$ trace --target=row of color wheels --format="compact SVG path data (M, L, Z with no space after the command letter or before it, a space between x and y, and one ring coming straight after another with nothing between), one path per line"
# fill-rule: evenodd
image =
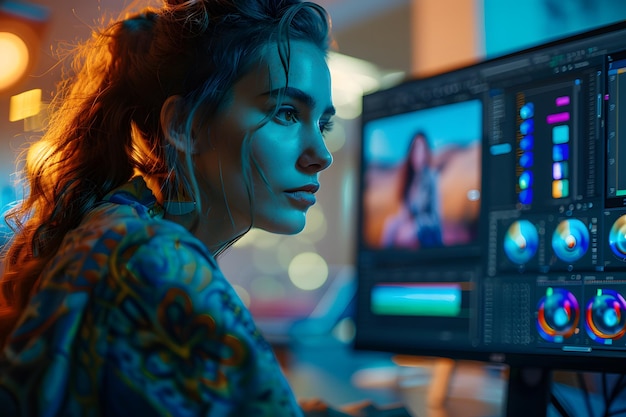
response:
M552 247L557 257L565 262L574 262L582 257L587 251L589 247L589 229L580 219L568 219L560 222L552 235ZM537 230L534 224L527 220L519 220L512 223L508 229L504 239L504 251L511 262L521 265L526 263L536 254L539 238ZM609 245L613 253L622 260L626 260L626 214L614 221L609 233Z
M561 288L548 288L545 295L538 304L537 329L542 338L548 341L559 343L576 333L580 317L580 309L577 299L571 292ZM607 289L599 289L594 297L589 300L586 307L585 320L585 329L590 338L600 344L608 345L620 338L626 333L626 301L621 294L613 290Z
M557 226L552 236L552 247L557 257L565 262L573 262L581 258L588 251L590 239L589 231L585 224L580 220L576 219L568 219L560 222ZM527 220L519 220L512 223L508 229L504 239L504 251L511 262L521 265L526 263L535 255L538 248L539 240L538 232L534 224Z

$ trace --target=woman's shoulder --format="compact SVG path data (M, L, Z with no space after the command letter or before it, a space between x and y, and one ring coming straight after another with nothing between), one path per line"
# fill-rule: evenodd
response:
M176 278L188 272L191 264L204 271L200 272L206 274L210 271L219 269L215 260L206 247L189 231L177 223L157 217L143 216L132 207L112 205L102 207L92 213L75 233L75 239L91 246L92 255L107 258L108 268L123 269L132 269L135 274L147 280L163 281ZM89 240L93 241L90 245Z
M105 202L92 210L86 215L80 225L67 234L56 255L43 273L43 282L61 280L73 286L106 288L119 285L119 281L129 275L149 286L157 286L168 281L181 281L182 275L191 273L190 268L193 264L198 274L205 276L220 275L219 268L214 258L200 241L189 231L176 223L151 215L141 206Z

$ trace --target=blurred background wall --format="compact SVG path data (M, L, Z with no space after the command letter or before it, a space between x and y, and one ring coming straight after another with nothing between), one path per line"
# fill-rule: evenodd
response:
M278 236L254 230L220 259L224 271L260 322L279 337L295 320L313 315L324 319L314 331L339 330L337 334L348 340L350 336L350 323L343 313L349 303L353 281L353 264L358 162L360 134L360 100L363 95L413 77L422 77L538 44L542 42L626 18L626 3L621 0L529 0L522 2L511 0L318 0L332 15L337 51L330 57L334 99L338 112L335 128L328 138L328 145L334 156L334 164L322 174L318 204L309 210L307 228L298 236ZM0 210L4 210L23 195L21 188L15 185L15 168L19 153L24 144L37 140L45 125L46 107L61 76L64 63L59 59L70 46L89 36L90 28L117 15L126 5L126 0L0 0L0 80L4 71L19 66L18 48L9 46L10 33L15 32L24 37L32 60L25 64L26 75L7 88L0 84Z

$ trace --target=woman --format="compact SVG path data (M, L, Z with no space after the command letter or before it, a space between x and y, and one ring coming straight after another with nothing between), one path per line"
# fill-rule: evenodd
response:
M81 48L75 62L76 74L64 84L56 99L50 125L41 141L29 150L24 170L30 194L9 217L15 233L4 259L5 269L2 279L2 357L0 365L0 407L5 413L10 403L21 416L126 416L296 416L302 413L268 345L216 263L216 257L253 227L290 235L304 229L306 210L315 203L319 174L333 161L323 139L333 116L329 72L325 60L329 45L329 24L325 10L314 4L291 0L164 0L163 7L148 9L110 25Z
M406 159L400 169L400 180L399 184L401 205L399 211L392 217L386 221L383 230L382 242L385 247L393 246L410 248L431 247L438 247L442 245L442 233L441 228L439 194L437 187L437 170L434 165L432 152L426 135L422 132L418 132L413 137L409 146Z

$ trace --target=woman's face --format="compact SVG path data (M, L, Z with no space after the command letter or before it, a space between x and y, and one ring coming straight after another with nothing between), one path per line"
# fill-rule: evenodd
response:
M325 144L323 136L334 110L332 105L330 75L323 52L311 43L292 40L288 85L276 47L267 46L265 57L259 68L247 74L234 85L230 99L215 118L208 123L208 138L200 138L195 162L201 188L207 192L207 201L203 201L203 207L209 210L210 217L219 216L224 228L235 234L245 231L251 224L251 208L241 156L242 143L247 134L251 133L250 144L251 158L255 161L258 169L244 156L244 165L248 165L252 180L254 227L277 233L292 234L304 229L306 210L316 202L315 193L319 186L319 173L331 164L332 158ZM260 124L277 108L277 114L259 128ZM280 104L277 100L277 94L282 91L285 97Z
M418 136L415 140L411 156L411 162L415 170L418 171L422 168L429 163L429 150L427 145L426 140L423 136Z

